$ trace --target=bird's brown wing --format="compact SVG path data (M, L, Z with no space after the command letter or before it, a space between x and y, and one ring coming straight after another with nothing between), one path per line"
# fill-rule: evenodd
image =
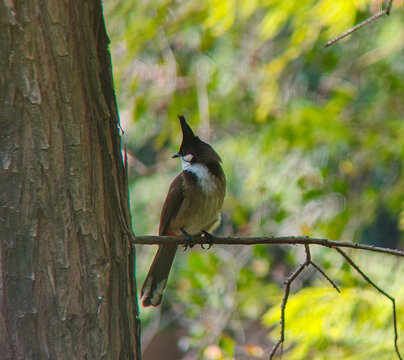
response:
M159 235L175 235L173 234L168 234L169 227L171 219L176 216L183 202L184 198L184 182L183 177L181 172L172 182L167 195L161 214L160 218Z

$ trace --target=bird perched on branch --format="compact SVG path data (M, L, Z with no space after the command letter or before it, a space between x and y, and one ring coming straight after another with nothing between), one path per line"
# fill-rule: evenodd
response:
M214 241L211 232L220 224L220 214L226 190L226 179L221 164L221 159L214 149L195 135L183 116L179 116L183 137L179 151L171 157L176 158L181 158L182 166L182 171L173 181L170 187L161 213L159 229L159 235L174 236L183 235L185 240L185 249L193 246L191 236L204 234L210 247ZM159 247L141 290L141 298L144 306L158 306L161 302L169 274L178 245L174 244L164 244Z

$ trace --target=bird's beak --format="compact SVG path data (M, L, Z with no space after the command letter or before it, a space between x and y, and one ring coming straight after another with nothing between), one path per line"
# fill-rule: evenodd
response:
M174 154L173 153L172 158L176 158L181 157L180 153L178 152Z

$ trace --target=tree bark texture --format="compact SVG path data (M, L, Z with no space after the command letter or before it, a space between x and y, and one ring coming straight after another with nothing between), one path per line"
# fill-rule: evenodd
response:
M0 359L140 359L140 330L134 271L134 253L130 245L131 231L125 166L122 161L117 109L113 85L110 56L100 0L0 0L0 304Z

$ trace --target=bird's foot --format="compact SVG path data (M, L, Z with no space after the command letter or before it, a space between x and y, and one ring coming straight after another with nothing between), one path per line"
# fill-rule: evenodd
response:
M208 250L210 249L214 242L214 238L212 234L208 233L208 232L203 230L202 232L204 236L206 239L206 244L210 245L209 246L207 249ZM204 250L205 249L202 243L201 246Z
M184 238L184 251L187 250L188 247L191 248L195 245L194 244L191 236L183 229L180 230L182 231Z

